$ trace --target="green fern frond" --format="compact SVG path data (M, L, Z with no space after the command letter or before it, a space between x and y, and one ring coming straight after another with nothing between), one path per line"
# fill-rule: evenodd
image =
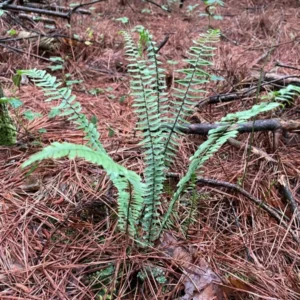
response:
M188 170L186 174L179 182L177 186L177 190L173 196L171 201L167 212L164 217L162 224L158 233L158 237L166 223L169 219L173 209L174 205L184 191L186 186L190 181L192 177L204 164L212 155L218 151L221 147L229 138L235 138L238 134L238 125L254 117L260 113L269 111L274 109L280 106L281 104L272 102L270 103L264 102L257 105L254 105L251 109L234 113L229 114L222 118L219 127L215 129L210 130L208 135L208 139L203 143L199 147L195 153L190 159L190 162Z
M273 97L275 101L278 101L284 104L290 104L296 96L300 96L300 86L296 86L291 84L289 85L279 90L280 91L272 92L270 94L272 99Z
M167 116L169 106L167 105L168 99L166 91L167 86L166 85L166 80L165 71L161 66L160 68L161 63L159 60L159 55L157 52L157 48L155 45L156 43L152 39L152 37L147 30L146 33L148 37L146 41L147 50L148 66L149 70L153 72L152 82L151 87L156 97L155 101L157 105L157 113L160 114L161 120L163 122L162 118Z
M136 233L136 226L140 218L143 207L143 203L144 187L139 176L114 162L107 153L99 140L100 136L95 124L89 121L85 115L81 113L81 106L79 102L75 101L76 97L72 93L71 89L66 87L60 88L61 84L56 82L56 77L52 76L45 71L34 69L30 70L17 71L19 75L27 75L35 82L38 87L41 87L48 99L45 101L61 100L61 103L55 108L59 113L60 116L67 116L69 120L75 123L78 129L83 130L89 147L67 143L63 144L55 143L45 148L40 152L32 156L23 166L24 167L36 161L48 158L59 158L65 156L71 158L78 157L86 159L88 161L102 166L118 190L119 220L119 226L122 231L128 230L133 237ZM127 193L131 185L133 188L132 193Z
M103 168L118 190L118 202L119 208L118 212L119 218L119 228L124 231L128 228L129 233L134 236L136 233L136 227L140 214L142 206L142 198L138 196L143 194L144 188L139 175L114 162L108 154L104 152L94 150L86 146L69 143L61 143L55 142L44 148L39 152L31 156L27 161L22 164L23 169L24 168L42 160L51 158L54 159L58 159L66 156L70 159L81 158L96 165L103 167ZM132 186L135 192L135 195L129 207L129 195L128 191L129 187L128 183Z
M155 46L151 36L147 31L142 31L142 39L147 47L147 60L143 59L131 37L128 33L123 32L126 45L126 51L130 64L128 65L132 77L131 84L132 95L134 96L134 102L133 106L138 117L137 129L141 131L143 138L141 144L145 151L145 169L144 174L146 190L144 197L145 208L142 223L145 234L144 238L150 241L156 233L160 223L158 209L160 205L160 199L163 189L163 183L165 179L164 167L163 144L163 139L161 125L162 119L161 114L161 110L165 105L167 99L165 91L165 78L163 73L163 69L160 68Z
M208 56L212 56L213 47L208 45L219 40L219 31L209 31L207 35L202 36L189 51L190 59L186 60L190 67L179 71L185 77L176 81L179 87L175 88L176 93L174 96L177 100L173 101L171 108L167 104L168 100L166 91L166 85L164 71L160 66L159 57L156 50L157 50L151 36L148 31L144 30L141 33L141 44L146 46L147 50L147 55L146 59L142 59L142 51L137 48L131 37L128 33L123 32L126 45L126 52L128 56L130 71L132 75L131 88L135 101L133 106L139 118L138 125L138 129L143 133L143 139L142 144L145 149L145 156L146 168L144 173L147 192L145 196L145 210L143 222L145 232L151 241L157 236L157 226L160 226L158 210L165 177L164 171L166 166L174 157L177 146L177 140L175 135L179 133L178 126L184 122L186 117L189 113L195 97L199 98L199 94L204 92L198 88L200 85L208 81L209 76L202 68L212 64L206 60ZM162 123L170 123L172 124L169 130L162 130Z
M82 130L85 132L88 145L95 150L105 152L105 150L99 140L100 135L95 124L91 123L84 114L81 113L81 104L75 100L76 96L72 95L72 90L67 87L59 88L61 85L61 83L57 82L56 77L49 74L43 70L34 69L30 70L22 70L18 71L18 74L27 76L31 78L36 85L42 89L47 97L46 101L62 100L59 106L53 108L61 113L58 114L61 116L67 116L69 120L73 122L78 126L77 128Z
M209 30L207 34L202 34L197 41L194 41L194 46L190 47L188 53L190 58L184 61L189 65L189 67L176 72L185 76L181 79L175 80L177 86L174 90L173 96L175 99L172 103L172 116L169 121L172 125L169 127L165 143L164 155L168 161L171 161L175 154L175 150L177 149L177 135L181 133L178 130L181 124L186 123L186 118L190 113L194 104L194 100L199 98L206 92L201 89L201 85L209 82L209 74L204 70L207 66L211 66L212 62L207 59L213 56L213 51L216 49L210 45L217 42L218 42L220 34L218 30Z

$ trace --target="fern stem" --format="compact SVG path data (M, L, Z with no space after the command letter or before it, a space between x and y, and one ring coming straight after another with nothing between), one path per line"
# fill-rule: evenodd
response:
M157 59L158 55L156 51L157 49L154 45L152 40L151 37L148 41L148 42L153 50L153 56L155 68L155 74L156 84L157 88L155 90L157 97L157 101L156 99L157 105L157 113L159 116L161 112L160 111L160 85L159 72L158 61Z
M187 98L188 93L192 83L192 81L195 75L196 69L197 64L196 65L194 69L190 80L189 81L187 89L186 88L185 93L179 109L174 122L172 126L169 134L167 138L167 140L165 144L164 153L163 151L164 156L165 156L169 146L169 144L173 134L175 132L174 128L175 129L178 123L179 117L180 116L186 100ZM200 58L200 53L197 58L197 62L198 64L198 62Z

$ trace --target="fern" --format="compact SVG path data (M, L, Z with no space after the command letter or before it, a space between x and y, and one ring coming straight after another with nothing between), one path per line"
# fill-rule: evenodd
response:
M160 225L160 217L158 210L161 203L161 197L165 175L165 169L175 156L177 145L178 126L184 122L186 117L189 113L193 104L192 100L204 92L195 88L206 82L209 75L201 69L205 66L211 65L211 63L203 58L211 56L214 49L207 45L217 41L219 37L219 31L209 31L209 33L200 37L199 41L195 42L195 46L190 48L190 59L186 60L190 67L177 72L184 74L184 78L176 81L179 87L175 89L175 99L169 106L166 89L164 70L160 67L159 56L151 35L145 29L140 32L141 39L140 48L136 47L130 35L124 31L123 34L126 44L126 52L130 63L128 67L132 75L131 86L132 93L135 101L133 106L139 119L137 129L142 132L143 139L142 144L145 149L145 160L146 166L145 173L146 196L144 197L145 207L145 211L143 221L144 231L148 240L154 240L157 236L157 231ZM147 57L143 60L141 45L145 44L147 51ZM163 131L161 124L170 122L172 125Z
M277 102L264 102L254 106L248 110L229 114L221 119L219 127L210 131L207 140L201 144L195 153L191 158L187 173L179 182L176 191L173 195L167 211L162 217L159 208L160 208L166 169L173 160L177 150L177 144L181 127L192 108L194 99L198 99L205 91L201 90L201 86L210 80L210 75L205 71L206 67L212 65L209 59L213 54L214 49L211 45L219 40L219 31L211 30L206 34L201 36L189 50L189 57L186 61L188 67L177 72L182 78L176 80L176 86L173 91L173 100L169 101L167 95L164 71L161 67L155 44L148 30L141 30L140 35L140 43L137 47L129 34L123 31L129 63L128 67L132 78L130 83L134 101L133 106L138 118L137 127L142 137L142 145L145 157L144 184L137 174L114 162L107 153L99 140L100 135L94 123L89 122L85 115L81 113L81 105L72 94L70 88L60 88L60 84L56 82L56 78L43 71L33 70L18 72L30 77L43 89L48 101L62 99L60 105L56 109L60 116L65 116L77 125L77 129L84 130L87 146L64 143L54 143L31 157L22 167L25 167L43 159L67 157L72 158L78 157L103 167L118 190L118 204L119 226L121 230L135 237L137 233L137 224L142 222L144 242L139 240L140 245L145 245L144 241L149 242L158 238L170 217L175 204L183 193L193 177L204 164L228 139L237 135L239 124L256 116L260 113L275 109L283 102L290 101L294 95L300 92L298 87L290 86L272 96Z
M54 112L56 110L58 115L63 116L67 116L69 120L73 122L79 127L76 128L83 130L86 134L85 138L87 139L89 146L95 150L105 152L105 150L99 140L100 135L94 123L89 122L86 116L81 113L81 104L75 101L76 97L75 95L72 95L72 90L67 87L59 88L62 84L56 82L56 77L49 74L43 70L31 69L33 70L24 70L18 71L18 75L25 75L31 78L36 84L36 86L41 87L44 92L45 96L49 97L45 101L49 102L55 100L63 100L59 106L53 108Z
M85 132L85 137L87 141L87 146L65 143L54 143L29 158L22 166L25 167L30 165L37 161L49 158L59 158L67 156L71 159L77 157L82 158L88 161L102 166L118 190L118 220L119 226L122 231L128 231L130 235L136 236L136 226L140 217L143 206L143 201L144 187L139 176L135 173L115 163L107 153L99 140L100 135L94 123L88 121L87 117L81 113L81 107L80 103L75 101L76 97L72 93L71 88L59 88L61 84L56 82L56 77L52 76L41 70L34 69L32 70L17 71L19 75L26 75L32 78L36 85L42 88L46 96L50 97L45 101L49 101L61 99L60 105L55 108L59 111L59 116L67 116L69 120L75 123L77 127ZM133 187L133 195L127 191Z
M163 183L165 178L164 171L164 162L162 136L161 121L161 105L165 100L165 93L160 91L165 87L164 82L164 78L157 59L156 49L148 31L142 31L141 35L144 42L148 48L148 59L146 62L141 56L142 52L135 45L130 35L125 32L123 34L126 44L126 50L130 64L128 66L132 76L131 84L132 94L135 100L133 106L139 118L136 128L142 132L143 140L141 144L145 150L145 169L144 174L145 180L144 213L142 222L145 235L144 238L150 242L153 238L153 233L156 232L159 226L159 217L158 208L160 204L160 198L163 188Z
M204 67L211 66L212 62L208 61L207 58L212 57L215 48L209 45L215 43L219 40L220 34L218 30L209 30L207 34L202 34L198 40L193 42L196 45L191 47L188 53L190 58L184 61L190 66L187 68L176 71L186 76L182 79L175 80L179 87L174 88L175 93L173 95L174 99L170 105L173 109L171 118L170 119L171 126L166 139L164 153L166 159L170 161L172 157L176 154L177 144L177 135L180 134L179 129L181 124L186 123L186 118L190 113L194 105L193 100L201 98L199 97L206 92L198 87L208 82L209 82L210 75L204 71Z
M234 113L229 114L222 118L219 127L215 129L210 130L208 135L208 139L203 143L199 147L195 153L190 159L190 162L188 170L186 174L179 182L177 186L177 190L174 194L171 201L167 212L164 217L160 230L158 231L158 235L160 234L167 221L168 221L172 212L174 205L184 191L186 186L190 181L195 172L199 170L210 157L220 149L222 145L226 143L229 138L235 138L238 134L238 125L254 117L260 113L275 109L281 105L275 102L267 103L266 101L254 106L251 109Z
M270 98L280 102L284 104L290 104L295 96L300 96L300 86L296 86L291 84L286 87L283 88L278 91L272 92L269 94Z

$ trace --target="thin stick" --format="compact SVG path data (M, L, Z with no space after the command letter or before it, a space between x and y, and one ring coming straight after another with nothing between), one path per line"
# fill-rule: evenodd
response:
M289 226L283 219L287 217L286 216L273 208L263 201L255 197L238 185L223 181L220 181L212 179L201 178L197 178L196 184L204 184L222 187L228 188L238 192L260 207L264 210L271 216L278 221L278 223L282 225L288 230ZM300 241L293 231L289 230L289 232L297 243L300 243Z
M50 60L41 56L31 53L26 52L20 49L18 49L14 47L4 44L0 43L0 47L1 46L5 48L9 49L15 52L29 55L40 59L48 62L52 62Z
M196 107L200 108L204 105L209 104L213 104L225 102L228 102L245 97L247 97L251 96L256 93L258 86L254 86L247 89L244 89L241 91L233 93L218 94L218 95L208 97L203 100L199 101ZM260 84L260 88L267 85L273 85L278 82L280 82L284 83L284 80L294 78L299 78L300 76L298 75L289 75L271 80L267 80ZM300 81L298 80L294 80L282 85L292 84L296 85L300 85ZM281 84L280 87L281 89Z
M275 66L286 68L295 70L300 71L300 69L295 67L284 64L277 61L275 64Z
M278 162L274 159L268 154L262 150L254 146L250 147L250 145L232 138L229 138L227 142L231 145L237 148L241 149L245 149L249 150L254 154L259 156L260 157L265 159L269 162L277 163Z
M296 218L298 222L297 222L300 229L300 213L298 208L298 204L296 202L290 189L289 188L287 180L286 181L283 174L278 181L280 185L282 191L285 198L289 203L292 211Z
M166 35L164 39L157 47L156 53L157 53L165 46L169 39L169 35Z

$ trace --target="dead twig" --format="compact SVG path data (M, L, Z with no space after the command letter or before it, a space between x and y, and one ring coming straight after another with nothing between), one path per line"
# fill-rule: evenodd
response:
M264 120L257 120L254 122L252 121L236 125L239 133L246 133L254 131L254 132L263 131L275 131L281 129L287 131L292 131L300 129L300 121L288 120L290 121L284 121L280 119L268 119ZM189 124L183 125L177 128L181 132L186 134L190 134L207 135L210 130L215 129L223 125L222 123L216 124L204 123L199 124ZM163 125L163 127L171 128L171 125Z
M295 70L300 71L300 68L298 68L291 66L287 65L277 61L275 64L275 66L285 68L291 69Z
M0 8L2 8L7 5L13 2L13 0L7 0L1 3L0 4Z
M247 149L245 150L250 151L254 154L259 156L269 162L277 163L278 162L274 159L272 157L262 150L254 146L251 146L245 143L232 138L229 138L228 141L229 144L237 148L242 149Z
M222 187L228 188L240 193L241 194L246 197L255 204L262 208L264 210L271 216L280 224L287 229L289 228L289 225L283 220L288 218L283 214L263 201L255 197L238 185L223 181L220 181L212 179L200 178L198 176L196 183L199 184L203 184ZM291 230L289 230L289 232L297 243L299 243L300 241L297 235Z
M65 13L48 10L36 8L27 7L23 6L8 4L9 5L5 5L1 8L4 10L20 11L25 12L31 12L40 14L44 14L53 16L65 19L69 19L70 18L69 13Z
M295 85L300 86L300 75L289 75L273 73L265 72L263 75L262 79L264 83L268 84L276 82L278 84L284 86L291 84ZM258 79L259 77L259 72L255 71L252 71L251 73L251 77L255 79Z
M36 3L27 3L23 6L29 7L42 9L54 11L69 12L71 7L59 6L41 5ZM91 11L84 9L78 9L77 8L76 13L78 13L86 15L91 15Z
M32 56L37 58L48 62L48 63L52 61L44 57L31 53L26 52L22 50L5 44L1 43L0 42L0 46L4 47L5 48L9 49L15 52L24 54Z
M165 46L169 39L169 35L167 34L164 39L157 47L156 53L160 53L158 52Z
M97 0L87 3L83 3L76 6L68 12L66 13L39 8L33 7L24 6L8 4L4 4L1 8L4 10L9 10L27 12L31 12L40 14L44 14L62 18L70 21L72 14L74 13L80 8L84 6L91 5L100 2L107 1L105 0Z
M215 104L219 103L228 102L246 97L252 96L256 94L258 87L257 85L256 85L249 88L233 93L228 93L220 94L208 97L203 100L199 101L196 107L200 108L201 107L207 104ZM270 85L279 84L279 88L286 86L289 84L298 85L300 85L300 75L294 75L280 76L276 78L270 75L265 74L264 77L264 82L260 84L260 89L265 86ZM255 80L257 80L259 75L255 73Z
M20 14L18 17L22 19L25 19L31 21L35 23L38 22L42 22L50 24L55 24L56 26L56 24L55 20L47 18L41 17L30 16L26 14Z
M87 3L82 3L76 6L71 10L70 10L68 14L69 18L69 20L70 20L73 13L74 13L80 8L84 6L93 5L93 4L106 1L107 0L94 0L96 1L92 1Z
M295 216L296 219L298 224L296 225L300 226L300 213L298 207L298 205L295 200L291 191L289 188L288 183L284 177L284 175L282 175L278 181L280 185L281 190L285 198L289 203L292 211Z

